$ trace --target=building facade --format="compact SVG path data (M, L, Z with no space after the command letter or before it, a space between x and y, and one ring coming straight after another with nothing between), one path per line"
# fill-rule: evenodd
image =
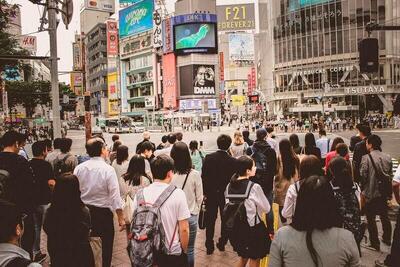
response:
M400 16L400 2L395 0L341 0L337 1L327 0L302 1L298 0L274 0L270 2L272 11L270 21L273 28L273 50L274 54L273 87L273 96L268 101L273 113L280 116L293 115L311 116L320 114L340 116L363 116L369 113L383 113L392 111L394 102L399 92L400 64L400 41L398 32L373 32L371 37L379 40L380 65L378 74L366 74L360 73L359 65L358 42L369 35L364 28L371 21L387 25L392 25L398 22L392 19Z

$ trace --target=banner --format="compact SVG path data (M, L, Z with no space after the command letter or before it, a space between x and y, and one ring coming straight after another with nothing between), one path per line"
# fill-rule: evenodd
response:
M115 1L113 0L84 0L83 7L85 9L100 11L104 11L112 13L116 12L115 11Z
M231 31L246 30L250 30L255 29L255 8L253 3L251 4L243 4L229 5L217 6L218 26L218 31Z
M162 46L162 26L161 9L156 9L153 14L153 22L154 26L153 31L153 46L154 48L158 48Z
M153 28L153 16L154 4L153 0L144 0L119 11L119 34L121 39L129 36L138 34L142 32L147 31Z
M165 54L173 52L174 48L173 39L173 25L172 18L168 18L164 20L162 24L162 33L163 53Z
M111 116L118 115L119 113L119 100L117 84L117 74L118 73L114 72L113 73L109 73L107 76L108 88L108 115Z
M220 71L219 69L220 73L220 81L223 82L224 80L224 54L223 52L219 52L219 57Z
M245 96L239 95L231 95L231 99L233 107L234 106L243 106L245 104L246 98Z
M163 98L163 104L164 108L173 108L173 109L177 107L177 83L176 58L174 54L170 53L171 54L164 55L162 56L163 68L163 87L164 91Z
M118 31L117 22L115 21L108 21L106 22L107 28L107 56L117 56L118 54Z
M229 34L229 59L232 61L254 61L255 52L254 49L254 35L245 33L235 33L233 34Z
M23 49L25 49L34 54L36 54L37 48L37 37L35 36L23 36L19 38L20 42L20 47Z
M215 66L213 65L193 65L193 94L196 95L215 95Z

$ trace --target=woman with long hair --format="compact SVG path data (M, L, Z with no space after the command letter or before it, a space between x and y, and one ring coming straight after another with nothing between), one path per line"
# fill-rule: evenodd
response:
M286 222L286 218L282 217L282 211L284 204L285 199L289 186L298 180L299 173L300 161L298 157L293 150L290 141L287 139L282 139L279 144L279 152L277 168L277 174L274 179L274 203L277 203L279 205L279 209L281 220L284 224Z
M309 156L305 156L300 163L298 181L290 185L287 191L285 198L284 204L282 210L282 216L287 219L288 223L290 223L295 212L297 196L300 188L304 181L309 177L315 175L323 175L323 171L321 167L320 162L313 154Z
M305 145L302 150L301 154L309 155L313 155L316 156L321 162L321 152L319 148L316 145L315 137L313 133L307 133L305 136Z
M289 136L289 140L292 146L293 150L296 154L301 154L302 148L300 145L300 143L299 138L297 134L292 134Z
M325 177L319 176L311 176L304 181L299 191L296 210L291 225L280 228L275 235L271 246L270 261L269 266L272 267L284 266L289 267L318 267L322 266L329 267L360 266L360 259L355 240L351 232L342 228L342 222L340 214L337 208L337 204L330 184Z
M119 145L116 150L116 157L114 161L112 162L112 166L115 170L121 187L121 182L124 182L124 179L122 177L127 171L129 163L128 159L129 157L129 151L128 147L123 145Z
M246 151L248 147L248 144L245 142L241 131L237 130L236 132L235 130L233 141L230 150L231 156L237 158L241 156L246 155Z
M111 164L112 163L113 163L117 156L117 153L118 147L122 145L121 141L117 140L113 143L112 151L111 151L109 156Z
M128 168L125 174L122 175L123 182L120 185L120 191L122 199L125 199L128 194L132 199L133 199L139 189L143 188L149 185L152 181L148 174L146 173L145 168L145 158L140 155L134 155L129 162Z
M91 227L90 214L88 209L81 200L80 195L79 182L76 176L69 174L64 174L58 178L55 187L51 204L46 213L43 228L47 235L47 245L51 261L51 266L58 267L69 267L73 266L84 267L89 267L94 266L93 254L90 246L89 239L90 231Z
M171 156L174 161L175 168L174 173L175 173L171 183L184 191L187 201L191 216L189 219L189 231L188 258L189 266L194 267L194 248L196 237L198 220L198 216L203 198L203 191L202 180L199 172L192 168L192 162L188 146L183 142L176 142L171 149Z
M196 171L201 172L202 166L205 156L203 152L199 150L198 143L198 142L194 140L189 143L190 154L193 166Z
M327 153L325 161L325 169L327 172L329 164L332 159L338 155L336 148L341 144L345 144L344 139L340 137L335 137L332 143L331 150L329 153ZM346 156L345 154L345 159L348 160L349 160L349 155L348 152Z

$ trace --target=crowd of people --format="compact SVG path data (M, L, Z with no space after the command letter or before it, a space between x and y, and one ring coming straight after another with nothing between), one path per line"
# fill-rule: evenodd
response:
M384 263L376 262L377 266L400 266L399 214L393 238L391 224L388 217L389 203L394 193L395 200L400 204L400 169L393 176L391 157L382 151L382 142L379 136L372 133L368 125L356 124L357 133L348 147L342 138L328 139L325 127L319 128L317 141L313 133L306 133L303 147L296 133L278 141L274 136L274 126L258 127L255 140L250 139L250 130L235 131L232 136L222 134L216 139L218 151L206 155L198 141L183 142L183 133L173 133L163 136L159 146L150 141L150 133L144 131L142 140L135 149L125 146L116 134L112 138L112 146L108 146L102 136L95 136L86 142L86 155L78 157L71 154L72 139L65 138L37 141L32 144L33 158L29 158L24 149L26 135L10 130L1 137L0 171L0 266L39 266L48 257L40 248L42 229L47 234L47 249L51 266L111 267L115 230L115 219L121 231L125 231L128 244L128 254L133 266L195 266L196 235L199 229L205 229L206 237L205 246L207 255L213 255L215 248L224 252L228 241L240 258L236 266L258 267L261 259L269 255L269 266L333 266L361 266L361 242L368 230L371 248L380 252L381 242L393 248ZM377 214L382 224L383 236L379 239L376 221ZM214 232L218 216L221 221L219 235ZM279 213L274 215L273 205L277 205ZM277 222L279 226L277 232L274 226ZM366 223L361 219L365 213Z

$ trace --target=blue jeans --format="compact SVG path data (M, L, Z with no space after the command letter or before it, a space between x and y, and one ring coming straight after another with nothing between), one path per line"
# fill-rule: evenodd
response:
M198 215L191 215L191 217L189 219L189 235L188 250L187 252L189 267L194 267L194 258L195 260L194 253L194 247L196 238L198 223Z
M41 252L40 248L41 238L41 229L43 224L44 216L45 213L48 207L48 205L40 205L35 208L33 215L34 225L34 231L35 235L33 247L33 255L35 255Z

